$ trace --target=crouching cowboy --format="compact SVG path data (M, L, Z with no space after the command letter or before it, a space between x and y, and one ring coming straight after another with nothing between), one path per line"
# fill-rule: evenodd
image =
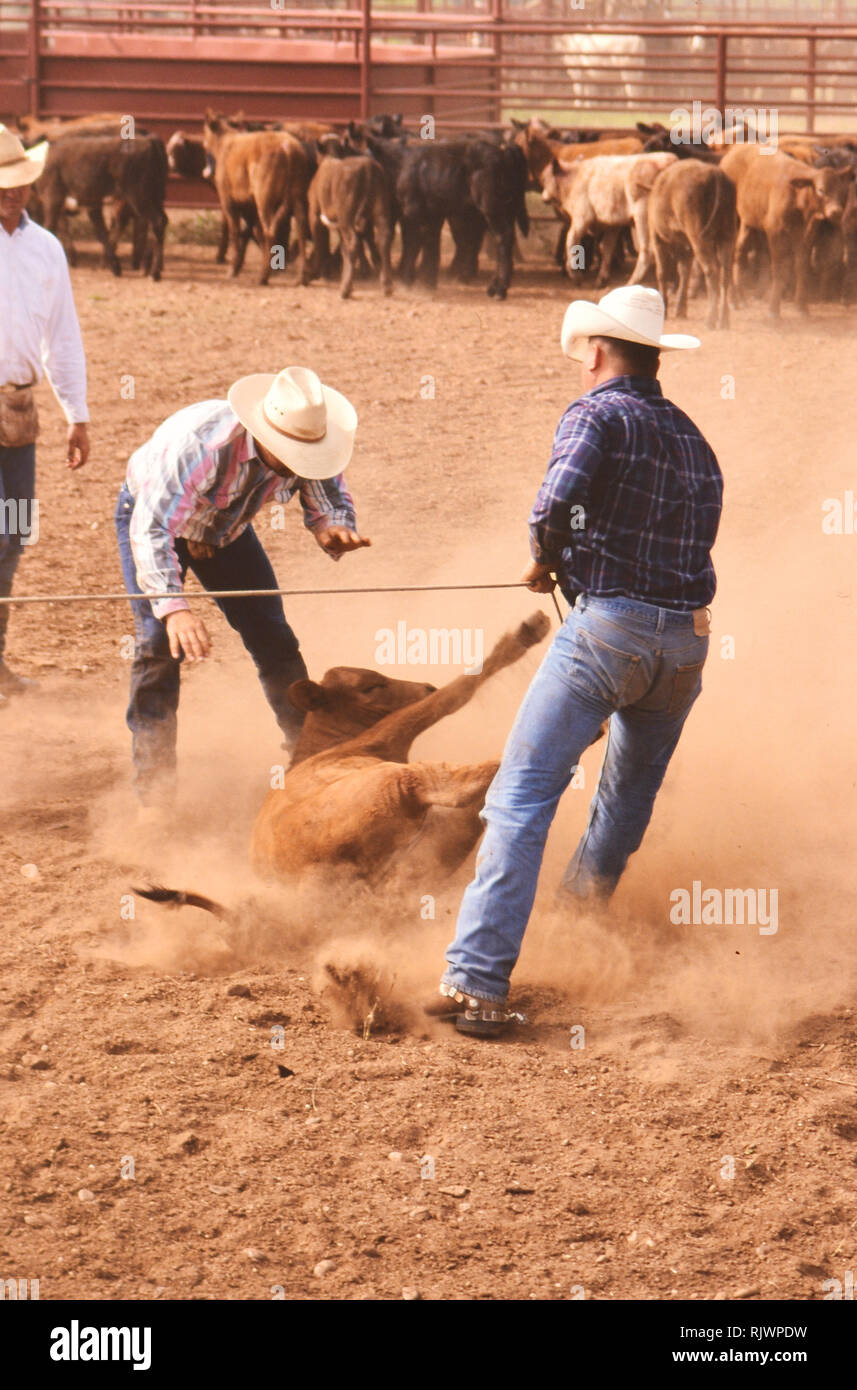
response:
M126 590L157 597L133 603L136 639L127 722L131 729L136 790L144 808L170 802L175 769L180 661L202 660L210 653L209 631L182 595L183 581L189 567L206 590L277 590L277 580L269 560L250 523L263 506L299 496L306 524L323 550L333 558L371 543L357 533L353 501L341 475L352 454L357 415L351 403L305 367L290 367L278 374L257 374L240 379L230 389L227 400L210 400L184 408L167 419L131 458L114 517ZM304 716L288 701L287 687L308 674L296 638L285 617L279 595L215 600L254 660L265 693L289 748L295 744Z

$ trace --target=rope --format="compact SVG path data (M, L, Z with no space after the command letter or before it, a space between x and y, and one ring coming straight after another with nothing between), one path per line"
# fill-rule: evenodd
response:
M480 591L523 588L528 587L519 581L514 583L384 586L334 589L293 589L203 590L191 593L189 597L210 599L279 596L295 597L306 596L330 596L387 593L445 592L456 591ZM86 594L44 594L0 597L0 604L123 602L142 602L175 598L184 595L172 594L121 593ZM563 617L555 595L552 591L553 602L561 622Z

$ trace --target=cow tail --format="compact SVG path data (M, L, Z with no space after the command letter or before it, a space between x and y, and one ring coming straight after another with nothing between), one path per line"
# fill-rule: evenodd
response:
M715 180L715 196L711 211L701 233L703 238L708 234L716 219L721 205L721 192L723 187L722 182L719 178Z

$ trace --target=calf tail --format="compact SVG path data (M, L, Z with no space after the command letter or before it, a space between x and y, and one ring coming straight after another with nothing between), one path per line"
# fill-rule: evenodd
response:
M159 903L173 909L183 906L192 906L210 913L225 923L232 923L233 917L229 910L219 903L207 897L193 893L170 889L157 885L151 885L147 888L133 887L132 891L139 896L148 900Z

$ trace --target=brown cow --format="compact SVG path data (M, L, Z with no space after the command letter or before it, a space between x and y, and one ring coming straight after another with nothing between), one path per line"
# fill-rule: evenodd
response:
M477 675L463 674L438 690L426 685L390 679L374 671L334 667L320 683L300 680L288 691L294 703L308 714L283 786L268 793L252 830L251 855L254 867L262 876L294 881L314 871L340 867L375 887L394 876L432 883L451 874L466 860L483 832L479 812L499 764L496 760L461 766L407 761L414 740L438 721L464 707L488 678L515 662L546 636L551 624L540 611L498 641ZM168 889L134 890L169 905L193 904L229 919L228 911L210 900Z
M386 175L378 162L370 156L353 156L345 158L326 156L320 162L309 189L309 226L313 244L311 263L304 271L303 284L326 269L330 254L330 229L339 233L342 262L341 298L351 296L357 259L361 243L365 244L380 275L383 290L386 295L392 294L393 284L390 254L394 227L391 190Z
M264 252L259 284L266 285L271 271L274 246L282 246L284 259L288 251L291 222L294 217L298 247L298 281L303 277L307 228L307 191L309 183L309 163L305 149L299 140L285 132L264 131L247 133L230 130L226 122L209 111L204 124L204 146L216 162L214 181L229 230L233 253L232 276L237 276L241 269L249 238L242 229L258 220Z
M852 175L850 170L814 169L785 154L764 152L756 145L737 145L725 155L720 166L737 186L737 208L740 224L735 254L735 279L739 279L749 243L755 233L764 233L771 257L771 283L769 311L773 317L779 316L781 300L794 274L796 308L804 315L807 311L808 277L813 244L818 226L824 220L836 223L841 221Z
M548 138L544 132L547 128L536 118L524 126L517 125L514 142L524 151L531 177L531 187L538 188L542 186L541 173L554 160L565 166L570 166L580 159L589 159L611 155L631 155L642 152L644 142L640 136L615 137L577 143L568 143Z
M735 186L719 167L694 159L680 161L662 172L656 180L649 198L648 215L659 288L666 305L670 286L678 269L678 288L674 313L680 317L686 313L688 284L695 257L704 275L708 294L707 328L728 327L728 300L737 227Z
M606 284L616 245L624 228L633 224L637 243L637 262L628 284L641 282L653 263L648 226L648 197L659 175L677 162L677 156L665 152L647 155L597 157L579 162L569 169L555 160L541 172L544 201L558 202L569 220L566 247L566 257L569 273L576 271L575 253L586 234L604 233L602 246L603 258L597 284Z

